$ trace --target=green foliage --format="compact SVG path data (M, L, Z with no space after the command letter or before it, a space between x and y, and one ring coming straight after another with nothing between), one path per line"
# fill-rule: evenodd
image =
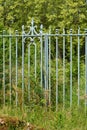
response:
M52 33L55 33L55 29L57 28L59 29L59 33L61 33L63 28L65 28L65 33L70 33L69 30L71 28L73 29L72 33L77 33L78 28L79 26L82 30L83 29L87 26L87 5L84 1L80 0L79 1L67 0L62 1L60 0L47 0L21 0L15 0L17 1L11 0L1 0L0 3L0 30L4 30L4 29L8 30L7 33L9 33L11 28L11 32L14 33L14 30L18 29L19 30L19 34L21 34L21 26L24 25L26 26L26 31L28 31L28 27L30 24L32 18L34 18L35 23L38 27L41 23L44 25L44 31L48 32L50 26ZM35 80L35 71L34 69L35 65L34 52L35 54L34 46L32 47L31 45L31 57L30 55L31 62L30 60L31 65L30 69L31 73L30 77L28 77L28 46L30 42L30 40L26 40L24 51L25 51L24 60L24 68L25 66L24 75L25 75L24 80L25 80L24 85L24 97L25 105L28 107L32 108L40 106L45 106L46 102L44 99L44 90L41 90L40 81L40 45L37 39L35 42L37 45L37 76ZM21 109L22 103L22 98L21 100L22 94L22 80L21 82L22 77L21 70L22 72L21 66L22 68L22 51L21 38L18 38L18 87L16 90L15 81L16 81L15 77L16 69L15 70L16 60L15 53L16 53L15 49L16 47L14 38L12 38L12 71L12 96L13 104L15 104L15 93L18 92L18 104ZM52 110L55 110L56 98L56 58L55 60L56 54L56 45L55 47L56 40L53 36L51 40L52 41L51 48L51 98ZM63 39L59 36L58 43L59 50L58 69L58 90L59 98L58 100L60 108L63 104L63 61L62 63L63 57ZM78 53L77 47L78 40L77 42L76 37L73 37L73 52L72 50L73 66L72 72L73 78L73 104L76 105L77 103L78 85L77 81L78 77L77 73L78 69L77 63ZM66 71L65 73L66 77L65 86L65 91L66 95L65 100L67 101L66 108L70 105L70 51L70 37L66 37L68 38L65 38L66 42L65 48L66 52L66 59L65 63ZM80 87L81 105L84 104L84 96L85 82L84 78L85 74L85 66L84 62L85 56L84 57L85 51L85 44L84 46L85 41L84 37L80 37L80 49L81 53L80 64ZM6 66L5 70L6 78L6 103L9 104L9 96L10 98L9 89L9 39L5 37L5 60ZM3 78L2 80L3 75L2 70L3 72L2 63L3 58L2 56L3 52L2 47L3 49L2 37L0 40L0 90L1 88L2 90ZM63 122L64 124L65 120L65 115L64 113L64 117L61 112L56 116L55 123L56 121L55 129L61 129L64 127L62 123ZM28 78L30 78L30 85L31 87L30 94L31 96L30 103L29 105L28 98ZM33 115L30 120L31 122L36 121L36 117L37 117L36 113L33 113ZM0 101L2 101L2 91L1 89L0 93ZM43 72L44 70L44 64L43 66ZM44 60L44 55L43 58ZM45 71L44 74L45 76Z
M44 1L46 0L33 0L35 1L29 0L15 0L17 1L9 0L1 0L0 3L0 21L1 19L0 25L3 25L8 28L11 27L11 28L21 30L21 26L24 24L29 26L32 16L37 24L38 26L41 22L44 26L46 30L47 29L51 26L53 28L58 28L56 27L63 28L68 28L72 27L72 28L76 29L79 27L77 26L86 27L87 23L86 18L87 5L86 5L85 1L80 1L82 0L77 1L65 0L63 1L59 0L55 0L55 3L53 0L49 1L51 0Z
M64 130L68 129L66 130L74 129L85 130L87 127L87 118L84 111L84 108L81 106L79 109L75 107L74 106L72 110L68 109L64 110L58 110L58 112L48 111L47 111L41 107L37 106L35 107L33 108L35 109L29 109L25 108L25 109L21 111L20 109L14 108L13 109L9 107L4 107L2 110L0 107L0 116L1 114L0 118L3 117L4 117L4 120L7 120L7 125L6 125L7 127L9 122L9 126L10 128L21 129L21 130L27 125L28 121L30 125L31 123L33 127L38 130L39 129L43 129L41 128L48 130L61 130L59 129Z

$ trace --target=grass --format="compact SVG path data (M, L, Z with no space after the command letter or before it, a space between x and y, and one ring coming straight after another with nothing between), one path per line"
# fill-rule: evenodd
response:
M10 119L13 118L11 119L17 120L14 122L17 122L18 120L26 122L25 123L25 127L28 122L34 126L32 130L43 130L41 129L48 130L87 130L87 118L85 113L84 108L81 107L78 109L74 107L73 106L72 110L68 108L69 109L63 110L58 110L58 112L52 111L51 110L47 111L46 110L46 109L39 106L35 106L35 108L34 109L30 109L26 108L24 110L20 110L20 108L17 108L5 107L2 109L0 109L0 116L5 118L9 120L10 121L9 124L9 130L11 129L12 130L13 125ZM18 125L16 128L16 123L15 123L15 127L16 129L14 130L19 130ZM24 127L23 126L19 126L21 127L20 130L24 129Z

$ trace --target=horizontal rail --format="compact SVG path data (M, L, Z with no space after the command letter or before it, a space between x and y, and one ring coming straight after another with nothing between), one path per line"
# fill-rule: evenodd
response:
M77 36L75 37L80 36L87 36L87 34L44 34L40 35L0 35L0 38L5 37L32 37L30 38L35 37L39 37L46 36L51 37L49 36L53 37L51 36L55 37L56 35L56 37L61 36L59 37L68 36Z

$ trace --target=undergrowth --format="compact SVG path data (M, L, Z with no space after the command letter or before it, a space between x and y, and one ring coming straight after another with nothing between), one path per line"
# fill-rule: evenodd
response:
M38 129L36 130L40 130L37 128L43 128L45 130L87 130L87 118L84 107L81 107L77 108L73 107L71 110L70 108L63 110L63 109L56 111L58 112L54 111L50 110L50 109L48 110L44 108L39 106L35 106L35 108L33 109L24 108L23 110L20 110L20 108L17 108L5 107L2 109L0 109L0 116L2 117L6 117L10 118L11 117L16 120L18 120L18 119L27 123L31 123L33 125ZM11 129L12 130L12 123L9 123L9 130ZM18 129L15 124L15 130L19 130ZM21 130L24 128L20 126L22 128L20 128Z

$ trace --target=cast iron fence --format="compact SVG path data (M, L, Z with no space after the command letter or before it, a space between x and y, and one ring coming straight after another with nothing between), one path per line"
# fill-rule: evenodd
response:
M39 33L37 33L36 28L36 26L34 26L34 21L32 20L29 32L25 32L24 26L22 26L22 34L18 34L18 31L14 34L10 32L10 34L7 34L4 30L2 35L1 33L0 36L0 60L1 58L0 67L0 101L1 101L0 105L8 105L8 104L17 106L22 105L22 107L27 106L28 106L30 102L36 103L43 102L42 99L46 99L47 104L51 106L55 106L56 110L62 105L64 109L66 106L70 106L70 107L74 104L79 106L85 103L85 107L86 109L87 99L87 45L87 28L84 33L80 33L80 29L78 29L78 33L77 34L72 32L72 28L67 34L65 29L63 29L63 33L59 33L58 29L56 29L56 33L52 34L50 30L47 34L42 31L42 26L41 24Z

